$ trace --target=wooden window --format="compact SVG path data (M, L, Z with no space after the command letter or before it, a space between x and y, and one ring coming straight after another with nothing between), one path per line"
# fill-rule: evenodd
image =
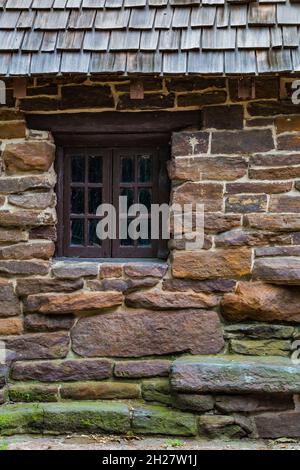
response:
M57 189L58 202L59 236L57 252L58 256L88 258L144 258L167 257L167 241L159 240L151 240L151 204L160 204L168 201L169 196L166 163L168 153L166 147L152 146L147 145L138 147L130 146L122 147L80 146L72 147L64 146L59 149L57 170L59 179ZM117 222L119 218L119 196L127 196L128 206L139 203L145 205L149 211L149 239L132 240L129 236L125 239L101 240L97 237L96 228L103 217L97 213L98 206L104 203L113 204L117 212ZM128 223L132 222L129 216ZM117 224L117 235L119 228Z

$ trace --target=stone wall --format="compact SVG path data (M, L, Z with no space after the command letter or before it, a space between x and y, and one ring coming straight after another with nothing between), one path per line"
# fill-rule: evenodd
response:
M299 108L290 101L291 78L256 78L256 98L250 101L238 98L238 79L200 77L190 78L145 79L145 100L130 100L128 78L78 77L74 78L30 79L27 98L15 101L8 81L8 104L0 112L1 164L0 189L0 337L8 351L8 363L0 366L0 402L0 429L2 433L29 432L67 432L76 431L218 436L245 437L300 436L298 397L300 391L300 368L291 361L292 346L300 337L300 257L300 129ZM172 182L171 203L199 202L205 205L205 243L202 250L188 251L183 241L171 240L169 263L104 263L54 260L56 235L55 146L50 133L26 129L26 113L95 110L167 110L201 109L202 129L184 129L173 134L169 174Z

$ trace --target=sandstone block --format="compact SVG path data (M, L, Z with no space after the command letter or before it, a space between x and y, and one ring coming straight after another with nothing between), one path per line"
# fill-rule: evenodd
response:
M266 411L281 411L295 408L293 398L291 395L279 394L271 394L255 395L256 394L246 395L222 395L216 397L216 407L219 411L227 413L236 413L240 412L247 413L258 413Z
M157 377L161 377L168 376L171 364L171 362L167 360L142 360L140 361L121 361L116 363L114 369L114 375L119 378L136 378Z
M285 257L265 258L256 260L254 264L253 273L253 279L269 282L273 284L293 285L300 285L300 256L298 257Z
M49 241L43 242L30 242L17 244L9 246L0 247L0 259L5 260L13 259L18 260L26 260L34 258L39 259L47 260L51 258L54 254L55 250L55 246L53 242Z
M289 358L275 357L233 356L205 356L183 357L177 360L173 363L171 375L171 385L174 390L179 393L219 393L228 394L261 393L284 393L289 394L298 393L300 388L300 370L298 365L293 365Z
M121 312L80 319L71 332L73 349L79 356L94 357L99 356L116 357L139 357L151 355L161 355L187 351L195 355L200 351L207 353L220 351L224 344L220 321L217 314L212 311L208 312L204 311L187 310L174 312L162 312L158 315L151 312L133 312L127 315ZM118 338L118 341L111 341L107 338Z
M249 319L265 322L279 321L288 322L300 322L300 315L299 311L300 301L300 293L298 288L292 287L275 286L258 282L239 282L235 293L225 294L221 304L223 316L228 320L237 322Z
M56 403L43 405L44 418L43 423L43 429L45 433L50 432L63 433L84 432L93 434L98 433L126 434L130 429L130 414L128 406L122 403L112 402L93 401L87 402Z
M193 252L175 252L173 256L173 276L179 278L200 279L212 279L217 278L230 279L244 276L250 274L251 264L251 252L246 248L237 249L219 250L212 252Z
M243 125L244 111L242 106L238 105L227 105L223 106L213 106L207 107L202 109L202 122L204 128L227 129L242 129Z
M28 190L37 189L50 189L54 187L55 183L55 178L51 175L45 175L26 176L14 177L1 177L0 182L0 192L8 194L16 193L20 193Z
M195 292L213 292L220 293L231 292L235 287L237 281L229 280L225 280L221 279L208 281L202 281L183 279L164 279L162 287L165 290L175 292L183 292L187 291L191 289Z
M1 228L0 231L0 243L4 243L6 242L13 243L24 242L28 240L28 234L25 230L5 228Z
M232 353L241 354L251 356L274 356L289 357L291 353L291 341L283 340L262 340L232 339L230 342L230 349Z
M230 325L225 326L225 338L241 338L264 339L288 339L293 337L294 331L294 327L285 325L279 325L257 322L258 323L250 323Z
M41 359L54 359L63 358L67 355L69 348L69 338L68 333L58 332L56 333L48 333L26 334L16 337L8 337L5 341L7 349L11 352L13 358L18 360Z
M158 310L182 309L195 308L211 308L217 306L219 302L217 297L208 294L200 293L178 293L174 292L170 293L158 291L140 292L127 295L124 302L130 307L151 309Z
M73 280L63 280L44 278L22 278L17 280L17 294L21 297L25 297L31 295L47 293L51 293L72 292L82 289L84 284L83 280L79 279Z
M26 311L47 314L68 314L84 312L96 313L104 309L121 305L123 300L123 297L121 293L113 292L101 292L97 293L91 292L79 292L81 293L59 294L40 294L28 296L25 306Z
M172 153L174 157L179 156L186 156L199 154L208 152L209 133L200 131L197 132L181 132L173 133L172 140Z
M271 130L241 130L237 131L212 132L212 153L217 154L241 154L257 152L266 152L274 149L274 144Z
M74 262L58 262L53 265L52 272L55 277L59 279L77 279L83 277L94 277L98 276L99 270L99 265L96 263L90 262L92 263Z
M300 230L300 214L249 214L244 217L244 225L253 229L258 230L262 230L278 232L291 232Z
M228 416L214 415L207 415L199 417L199 433L200 435L208 437L212 439L217 438L221 438L234 439L246 437L250 432L249 428L243 426L241 422L239 422L237 418Z
M53 192L27 192L22 194L13 194L8 197L8 202L14 206L21 207L27 209L35 209L42 210L54 207L56 200L56 198Z
M82 400L95 400L102 399L100 400L109 399L137 399L141 397L141 393L140 386L137 384L118 382L76 382L78 383L62 384L60 391L61 396L63 399Z
M241 178L247 173L248 164L245 159L239 156L233 157L211 157L196 156L198 157L174 158L170 161L169 160L168 169L169 175L171 180L187 181L189 180L195 182L203 180L230 181Z
M223 206L223 185L219 184L211 183L199 183L187 182L184 183L173 191L172 199L172 203L181 205L188 204L203 204L205 212L217 212L222 210Z
M49 402L58 402L58 386L54 385L43 385L29 384L31 385L23 384L10 384L8 391L9 398L11 402L16 403L21 402L26 403Z
M149 277L162 278L166 273L168 269L168 265L165 263L134 263L132 264L126 264L124 267L124 272L126 276L134 278L140 278Z
M44 275L48 273L49 269L49 263L39 260L26 261L8 260L0 260L0 273L7 275Z
M292 182L277 182L273 183L267 182L237 182L235 183L230 183L226 184L226 194L239 194L243 193L248 194L255 194L259 193L274 194L282 193L290 191L292 188Z
M179 393L181 394L174 394L172 403L173 407L178 408L182 410L189 410L201 413L205 412L210 411L214 408L214 398L209 395L200 395Z
M49 382L58 382L94 380L102 380L111 377L113 364L109 359L97 359L93 360L87 359L69 359L62 361L58 360L52 361L43 361L17 362L13 365L12 376L14 380Z
M18 335L22 333L23 329L23 324L21 319L19 318L11 318L7 319L0 319L0 336L7 335L5 336L12 335Z
M12 317L20 314L21 312L20 304L17 296L14 291L13 283L8 281L4 279L0 279L0 318Z
M282 196L271 196L270 202L269 209L272 212L285 213L283 212L290 213L299 213L300 211L300 197L296 196L292 196L284 195Z
M26 331L33 332L48 332L70 330L74 324L75 320L72 315L65 315L63 316L59 315L55 315L47 316L49 315L44 315L37 313L39 314L30 314L25 316L24 321L24 327Z
M135 408L133 414L133 431L137 434L147 434L170 435L175 435L192 436L197 434L196 417L192 414L175 411L171 411L166 408L158 406L146 406L148 407Z
M226 212L233 213L240 213L244 214L247 213L266 212L267 208L267 201L268 203L267 195L258 195L257 196L247 195L231 196L226 198L225 204L225 208Z
M16 144L7 144L4 151L3 157L6 167L7 174L14 174L20 172L24 172L28 171L33 172L47 172L50 168L54 161L55 155L55 147L51 142L35 141L28 141Z
M169 381L168 379L164 379L158 378L160 379L153 379L143 380L142 385L142 396L145 401L156 402L168 405L172 404L171 403L171 398L170 393L171 393Z
M221 90L219 91L208 91L204 93L191 93L179 95L178 94L177 101L179 107L191 107L189 106L197 107L209 105L213 104L217 104L226 103L227 95L226 91Z
M55 219L53 213L28 211L21 210L12 212L7 210L2 210L0 213L0 225L3 227L21 227L19 228L34 226L38 226L55 224Z
M255 417L255 422L259 438L267 438L272 439L283 438L298 438L300 435L300 412L284 412L282 413L268 413L259 415Z
M0 139L15 139L24 138L26 135L26 125L25 121L9 121L5 122L0 122Z

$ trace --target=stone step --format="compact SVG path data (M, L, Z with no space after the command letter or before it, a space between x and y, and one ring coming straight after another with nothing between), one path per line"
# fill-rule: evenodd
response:
M265 258L256 260L254 264L253 275L253 279L260 280L277 284L294 285L300 285L300 257L275 257L273 258Z
M0 407L0 435L10 435L28 433L53 433L62 434L76 432L112 434L119 434L123 435L129 433L140 434L190 436L195 436L197 432L197 416L187 412L175 411L163 406L146 406L142 402L129 400L125 402L117 401L112 402L102 401L73 402L20 404L15 405L9 404Z
M174 391L182 393L222 393L226 394L253 393L286 393L295 394L300 392L300 365L296 365L288 358L273 357L237 356L238 355L224 356L188 356L180 358L173 363L171 371L171 387Z

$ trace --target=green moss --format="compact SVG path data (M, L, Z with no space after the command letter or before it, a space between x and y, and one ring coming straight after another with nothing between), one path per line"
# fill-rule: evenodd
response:
M26 403L43 402L56 402L58 398L58 386L54 385L47 385L41 384L37 385L33 384L18 384L16 385L10 385L8 393L9 393L9 397L12 402L22 402Z
M165 404L171 404L172 401L170 393L170 385L168 379L150 379L142 381L142 394L143 398L147 401L157 402Z
M3 405L0 409L0 435L7 435L18 434L28 432L36 432L42 428L43 422L43 409L36 405L29 406L19 405Z
M193 436L197 434L196 416L189 413L185 413L171 410L160 406L148 406L137 408L133 410L133 431L138 434L153 434L164 435Z
M98 401L96 402L76 402L44 405L44 430L58 433L84 431L89 432L100 432L124 434L130 429L130 416L129 409L126 405L116 402L104 402Z

